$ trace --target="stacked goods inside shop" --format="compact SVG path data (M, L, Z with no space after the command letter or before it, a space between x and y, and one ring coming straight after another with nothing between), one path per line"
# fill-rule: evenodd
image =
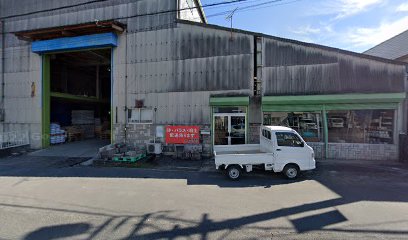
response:
M69 126L65 128L67 133L67 138L68 142L78 141L83 139L83 134L82 129L76 126Z
M83 139L87 139L94 138L95 136L95 124L94 111L92 110L73 110L71 116L71 120L72 126L74 126L81 130Z
M50 122L58 123L62 129L66 130L66 139L68 142L92 139L98 140L105 139L110 139L110 135L111 103L111 49L93 49L89 50L50 54Z
M63 143L67 140L66 139L65 131L61 129L60 125L57 123L51 123L50 128L50 143L53 144L58 144Z

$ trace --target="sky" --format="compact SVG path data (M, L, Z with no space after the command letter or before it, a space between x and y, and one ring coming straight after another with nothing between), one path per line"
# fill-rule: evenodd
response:
M204 8L209 23L229 27L231 23L226 19L228 12L238 8L233 17L233 27L246 30L263 33L275 36L320 44L357 52L362 52L408 29L408 0L248 0L244 3L228 4L224 6L208 7ZM201 0L203 6L213 3L227 2L232 0ZM250 6L253 8L244 8Z

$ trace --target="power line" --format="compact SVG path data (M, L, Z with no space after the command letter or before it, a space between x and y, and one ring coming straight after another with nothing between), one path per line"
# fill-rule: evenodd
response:
M302 0L295 0L288 2L278 3L284 1L285 0L269 0L269 1L257 4L250 5L238 8L236 11L237 12L242 12L254 10L275 6L284 5L296 2ZM232 11L225 11L221 12L212 14L205 16L208 18L224 15L229 13ZM271 4L270 6L266 6L264 5L268 5Z
M293 1L279 3L275 4L272 3L277 3L275 2L271 2L264 5L273 4L272 5L266 6L259 7L261 6L259 5L263 5L265 4L260 4L252 6L250 7L252 8L245 8L239 12L243 12L255 10L266 8L274 6L278 6L290 4L296 2L303 1L301 0L291 0Z
M225 5L241 3L250 1L252 0L229 0L231 1L218 2L199 6L182 8L183 9L176 9L168 10L157 12L143 14L125 17L119 18L116 19L122 19L135 17L142 16L146 16L160 14L168 13L177 12L185 10L198 9L203 8L220 6ZM82 6L95 3L106 2L111 0L92 0L87 2L65 6L36 11L27 13L12 15L1 17L0 20L8 19L10 18L26 16L34 14L60 10Z
M229 0L231 1L224 2L220 2L209 4L204 5L200 6L183 8L174 10L168 10L157 12L141 14L128 16L127 17L115 18L117 20L131 18L138 17L149 16L153 15L169 13L178 12L186 10L196 9L203 8L213 7L218 6L227 5L235 3L242 3L247 2L252 0Z
M230 5L234 5L245 4L250 2L265 1L263 0L248 0L244 2L231 2ZM213 8L210 6L208 7L206 8ZM221 7L223 7L222 5Z
M156 12L140 14L117 18L113 18L113 20L118 20L139 17L157 15L162 14L178 12L186 10L205 8L217 7L230 5L243 4L249 2L260 1L258 0L229 0L231 1L217 2L199 6L182 8L180 9L167 10ZM41 13L45 12L54 11L70 8L81 6L94 3L106 2L110 0L93 0L88 2L67 6L50 9L15 15L12 15L0 18L0 20L4 20L4 19L17 17L24 16ZM275 3L280 2L285 0L270 0L267 2L261 3L243 7L238 9L237 11L242 11L254 7L258 7L262 5ZM229 11L225 12L219 13L207 16L208 17L212 17L225 14L231 12ZM3 34L13 33L15 32L3 32ZM296 1L301 1L299 0L293 0ZM282 3L278 5L283 5Z
M231 0L229 1L219 2L198 6L193 7L189 7L178 9L166 10L162 11L149 13L133 15L124 17L114 18L112 19L114 20L118 20L138 17L149 16L170 13L177 13L184 10L199 9L201 8L214 7L232 4L242 3L250 1L255 1L253 0ZM94 3L104 2L111 1L109 0L94 0L83 3L67 6L59 7L57 8L49 9L27 13L14 15L10 15L5 17L0 18L0 20L2 20L17 17L26 16L34 14L42 13L51 11L55 11L70 8L81 6ZM1 32L4 34L11 33L15 33L13 32Z
M35 14L47 12L52 11L62 10L64 9L76 7L82 6L94 3L105 2L110 0L93 0L87 2L65 6L54 8L42 10L26 13L21 14L11 15L3 17L0 18L0 20L2 20L10 18L19 17Z

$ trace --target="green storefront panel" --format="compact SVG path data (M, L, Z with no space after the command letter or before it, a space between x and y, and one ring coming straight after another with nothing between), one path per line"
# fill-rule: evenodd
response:
M265 112L291 112L310 111L322 111L323 107L323 105L262 105L262 111Z
M313 95L291 96L266 96L262 98L262 105L314 105L337 104L347 104L370 103L392 103L401 102L406 97L406 93L378 93L374 94L346 94L324 95Z
M356 104L332 104L324 105L326 110L366 110L385 109L397 109L398 107L398 103L376 103L374 104L370 103L368 104L358 103Z
M365 104L361 103L359 104L335 104L313 105L262 105L262 112L307 112L322 111L323 109L328 110L361 110L384 109L398 109L398 103L379 103L371 104L373 103Z
M247 96L243 96L245 97L211 97L210 100L210 106L248 106L249 104L249 97Z
M302 111L322 111L323 109L328 110L353 110L376 109L397 109L399 103L405 99L406 95L405 93L379 93L377 94L354 94L332 95L282 96L266 96L262 98L262 112L269 112Z

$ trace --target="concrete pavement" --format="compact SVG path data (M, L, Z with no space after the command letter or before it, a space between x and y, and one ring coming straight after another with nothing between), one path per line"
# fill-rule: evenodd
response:
M95 157L98 153L98 149L111 143L109 140L91 139L86 140L70 142L62 144L53 145L47 148L35 151L28 154L29 156L44 157L86 157L90 158Z
M82 167L78 166L71 167L59 158L31 158L21 156L0 160L0 239L405 239L408 234L408 186L405 165L368 166L363 164L341 164L328 161L319 163L317 171L306 174L297 181L288 181L275 174L258 172L246 176L238 182L231 182L218 172L183 171L167 169L162 170Z

